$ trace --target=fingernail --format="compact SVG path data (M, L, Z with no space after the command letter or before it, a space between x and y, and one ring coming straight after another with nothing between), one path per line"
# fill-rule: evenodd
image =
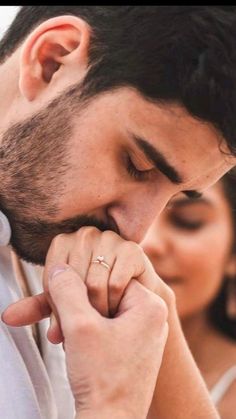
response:
M48 280L51 280L61 273L66 272L64 271L70 270L70 267L67 265L57 265L53 267L52 267L49 272L48 278L50 279Z

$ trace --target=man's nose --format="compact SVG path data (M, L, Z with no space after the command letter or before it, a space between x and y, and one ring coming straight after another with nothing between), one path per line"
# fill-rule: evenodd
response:
M156 199L145 200L143 196L142 199L143 200L130 202L125 204L115 206L109 210L109 215L113 217L119 228L120 235L127 240L131 240L139 243L144 237L148 229L154 220L161 212L167 203L168 201L168 197Z

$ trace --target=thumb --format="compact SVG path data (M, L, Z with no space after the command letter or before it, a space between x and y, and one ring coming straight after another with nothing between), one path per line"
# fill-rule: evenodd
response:
M71 267L65 264L61 264L53 268L49 273L48 290L56 309L59 317L62 331L65 338L67 331L70 331L75 319L77 323L86 324L87 319L97 313L95 309L90 304L87 293L87 288L77 272Z

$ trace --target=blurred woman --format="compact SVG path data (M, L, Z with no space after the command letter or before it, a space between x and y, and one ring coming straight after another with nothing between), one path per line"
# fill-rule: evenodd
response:
M151 260L158 274L173 290L176 296L176 302L183 330L193 355L211 393L212 398L218 408L222 419L236 419L236 180L232 173L227 175L215 185L208 189L200 199L190 199L179 195L174 198L164 212L158 217L148 232L142 244L145 251Z

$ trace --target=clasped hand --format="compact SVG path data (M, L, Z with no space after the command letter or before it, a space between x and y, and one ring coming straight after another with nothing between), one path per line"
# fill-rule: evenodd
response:
M48 332L48 339L54 343L63 342L66 358L68 376L75 399L76 409L81 418L96 418L99 411L99 417L108 418L146 418L152 398L168 333L168 302L171 297L171 291L155 272L149 260L139 245L124 240L114 232L108 231L103 232L93 227L84 227L75 233L66 235L62 234L54 238L48 252L43 277L44 293L23 299L6 308L2 318L8 325L17 326L30 324L50 315L51 323ZM103 256L105 263L95 263L103 260L98 256Z
M93 307L102 315L108 317L114 316L117 310L125 290L131 279L135 279L151 291L162 297L167 304L172 297L172 291L161 279L156 273L150 261L143 251L140 245L136 243L122 239L119 235L111 231L102 232L94 227L84 227L74 233L70 234L60 234L53 239L47 255L43 277L44 293L23 299L11 305L4 313L4 321L13 326L21 326L31 324L39 321L51 315L51 323L48 333L48 339L53 343L59 343L64 340L61 332L56 309L48 291L48 279L51 269L64 263L72 267L86 285L89 299ZM101 264L97 264L91 263L99 256L104 256L106 263L110 266L110 270Z

